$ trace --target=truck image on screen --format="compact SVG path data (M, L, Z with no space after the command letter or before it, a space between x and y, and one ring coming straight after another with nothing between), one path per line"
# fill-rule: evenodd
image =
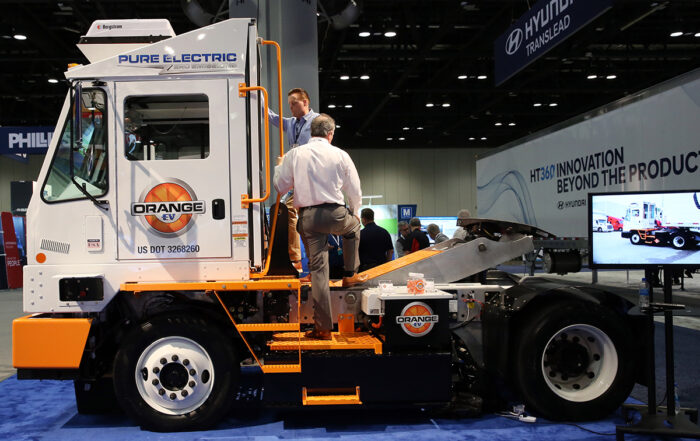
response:
M645 244L650 245L661 245L670 246L676 249L691 249L696 247L700 241L700 204L697 191L696 193L674 194L666 195L664 199L656 202L642 201L630 203L626 211L623 223L623 230L621 234L623 238L628 238L632 244L637 245Z

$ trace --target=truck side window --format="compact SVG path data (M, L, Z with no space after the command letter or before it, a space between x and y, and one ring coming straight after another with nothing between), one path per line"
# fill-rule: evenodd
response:
M107 172L108 168L106 114L106 94L102 89L82 89L81 104L81 119L82 135L80 145L73 149L73 173L75 180L93 196L100 197L106 194L108 187L108 179ZM71 114L66 117L58 146L45 182L42 187L42 198L47 202L52 202L81 199L86 197L71 180L70 162L71 128L74 122Z
M207 96L202 94L181 95L131 96L125 100L124 110L123 131L126 158L132 161L202 159L209 157L209 104Z

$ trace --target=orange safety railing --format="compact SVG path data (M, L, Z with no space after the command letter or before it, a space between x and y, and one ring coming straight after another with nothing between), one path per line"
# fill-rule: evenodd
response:
M270 181L269 138L269 133L268 98L267 91L261 87L248 87L244 84L239 84L239 96L245 96L245 91L258 90L263 91L264 99L264 116L266 152L266 190L264 196L260 198L249 198L247 194L242 195L242 208L248 208L249 203L261 202L265 201L269 196L271 182ZM280 119L279 128L280 156L284 155L283 119L282 100L281 52L281 48L277 42L266 40L260 40L262 45L274 45L276 49L277 61L278 96L279 110L278 114ZM274 207L274 213L272 217L271 228L265 265L262 271L258 273L251 274L251 278L261 278L266 276L269 270L279 208L280 199L281 195L278 194Z

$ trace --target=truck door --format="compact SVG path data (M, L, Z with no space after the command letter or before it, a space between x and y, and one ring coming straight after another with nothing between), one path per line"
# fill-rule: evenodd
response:
M197 80L120 82L115 85L117 126L118 252L118 259L155 259L222 258L231 257L231 228L230 205L227 81L223 79Z

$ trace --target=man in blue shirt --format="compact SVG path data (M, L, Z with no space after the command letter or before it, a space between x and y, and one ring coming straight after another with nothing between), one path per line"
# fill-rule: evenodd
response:
M293 88L288 93L288 103L293 117L282 117L282 126L288 141L288 149L291 150L297 146L307 144L311 137L310 131L311 127L311 121L320 115L310 108L310 99L308 94L303 88ZM293 189L288 192L283 200L288 209L288 248L290 259L297 270L301 271L301 253L299 236L297 230L298 212L293 206ZM274 126L279 127L280 121L280 116L268 108L268 114L269 122Z

